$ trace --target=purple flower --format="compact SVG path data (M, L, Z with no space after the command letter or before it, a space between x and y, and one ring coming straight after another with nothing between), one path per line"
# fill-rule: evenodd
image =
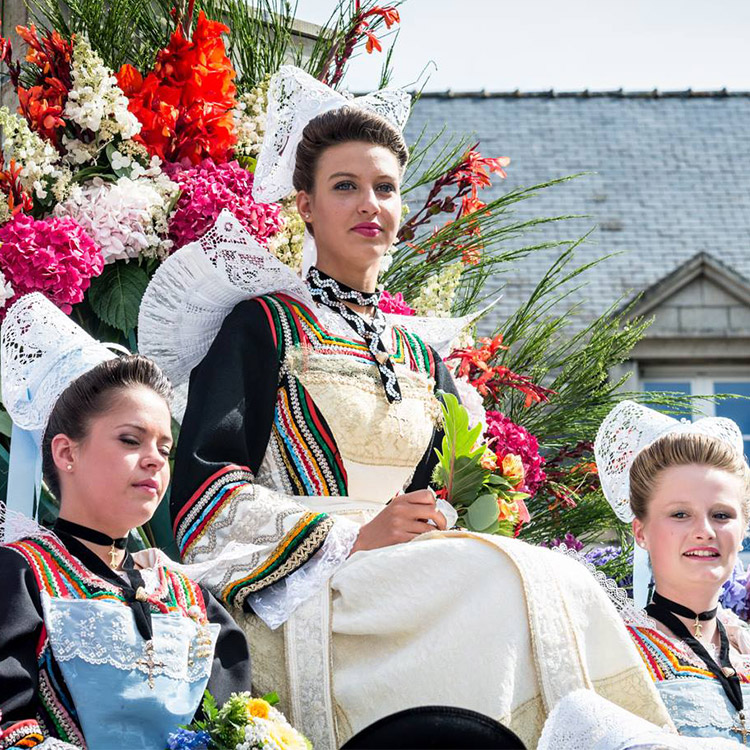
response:
M738 560L729 579L723 585L719 600L723 607L731 609L743 620L747 620L750 613L750 604L748 601L748 575L744 568L742 562Z
M187 729L181 728L174 732L170 733L167 742L167 746L168 750L207 750L210 745L210 736L208 732L202 730L197 732Z
M555 548L564 544L567 548L577 551L581 551L584 546L572 533L568 532L564 536L563 538L555 538L548 543L541 545Z

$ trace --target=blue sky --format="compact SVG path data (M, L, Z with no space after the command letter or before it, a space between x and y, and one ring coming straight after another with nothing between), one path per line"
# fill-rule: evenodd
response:
M750 89L750 0L407 0L401 7L401 31L396 48L394 85L410 87L426 67L430 77L426 90L539 90L553 88L560 90L645 89ZM353 61L347 80L349 88L359 91L375 87L384 56L363 54ZM316 23L325 22L335 4L335 0L298 0L297 17Z

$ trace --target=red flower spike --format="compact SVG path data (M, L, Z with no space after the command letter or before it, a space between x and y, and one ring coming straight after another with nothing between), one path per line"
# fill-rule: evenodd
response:
M144 78L131 66L125 64L117 74L118 83L129 99L129 108L143 125L138 139L152 153L167 161L178 162L186 160L195 166L208 157L221 164L231 159L236 137L234 126L233 109L236 103L235 71L227 55L222 35L230 31L226 25L208 19L201 10L191 40L186 39L181 25L174 31L167 47L158 54L154 70Z

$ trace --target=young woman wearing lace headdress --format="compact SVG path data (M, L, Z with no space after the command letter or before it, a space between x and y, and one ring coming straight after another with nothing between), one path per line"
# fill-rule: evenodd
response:
M455 390L438 352L456 329L455 323L380 314L376 284L380 260L395 240L401 213L400 186L407 153L400 130L408 113L408 96L390 90L350 101L294 68L284 67L271 83L266 138L255 175L256 199L277 200L296 188L298 209L314 241L316 255L304 282L254 242L228 212L203 239L179 250L160 268L144 298L139 324L140 348L161 364L180 389L190 385L177 453L172 503L175 534L184 560L205 570L203 580L226 602L249 637L259 689L276 688L296 725L320 748L337 748L348 736L380 717L414 705L445 704L471 708L497 718L534 747L548 709L573 687L590 687L661 725L669 721L613 607L576 562L514 540L446 530L446 516L428 486L440 436L438 390Z
M680 733L700 737L720 736L743 741L750 733L750 629L731 612L717 604L722 587L732 574L750 518L750 470L745 459L743 437L735 424L727 419L701 419L694 423L678 422L645 408L626 403L619 406L605 421L596 446L610 497L616 497L627 489L636 545L648 552L653 579L653 590L643 618L630 618L629 631ZM634 443L626 487L618 482L619 469L607 461L612 441L607 437L635 419L642 425L654 425L644 433L637 428L630 432L641 435L640 445Z
M150 519L168 487L171 443L170 383L155 364L140 356L118 356L91 338L39 293L20 298L8 312L2 328L3 401L14 421L8 503L22 509L26 500L20 491L25 483L33 491L35 465L42 464L47 484L60 501L59 516L51 532L31 522L29 516L0 507L0 653L0 748L139 748L161 750L178 727L193 720L207 687L221 703L232 693L251 689L249 657L245 638L224 609L209 592L178 571L165 567L160 551L151 549L132 554L125 548L129 531ZM23 456L24 438L41 438L41 447L30 442L31 452Z
M604 493L621 520L632 523L636 546L635 597L644 610L610 587L633 640L679 733L707 747L744 746L750 729L747 719L750 696L750 629L733 613L718 605L721 588L733 572L750 517L750 470L745 459L742 435L734 422L719 417L682 422L627 400L613 410L601 426L594 447ZM558 740L556 725L577 724L589 737L608 732L607 723L615 727L633 726L631 721L590 696L579 694L564 700L546 729L551 749Z

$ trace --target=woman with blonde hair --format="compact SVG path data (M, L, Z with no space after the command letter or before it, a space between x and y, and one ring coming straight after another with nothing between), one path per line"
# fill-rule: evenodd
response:
M636 601L643 593L645 610L619 600L628 630L679 733L688 737L723 738L744 744L750 734L750 629L735 614L718 604L722 587L733 573L750 518L750 469L745 458L742 434L735 423L725 418L703 418L695 422L681 421L627 400L616 407L602 423L594 446L603 489L619 518L632 524L636 548ZM648 561L645 566L638 564L645 551Z

